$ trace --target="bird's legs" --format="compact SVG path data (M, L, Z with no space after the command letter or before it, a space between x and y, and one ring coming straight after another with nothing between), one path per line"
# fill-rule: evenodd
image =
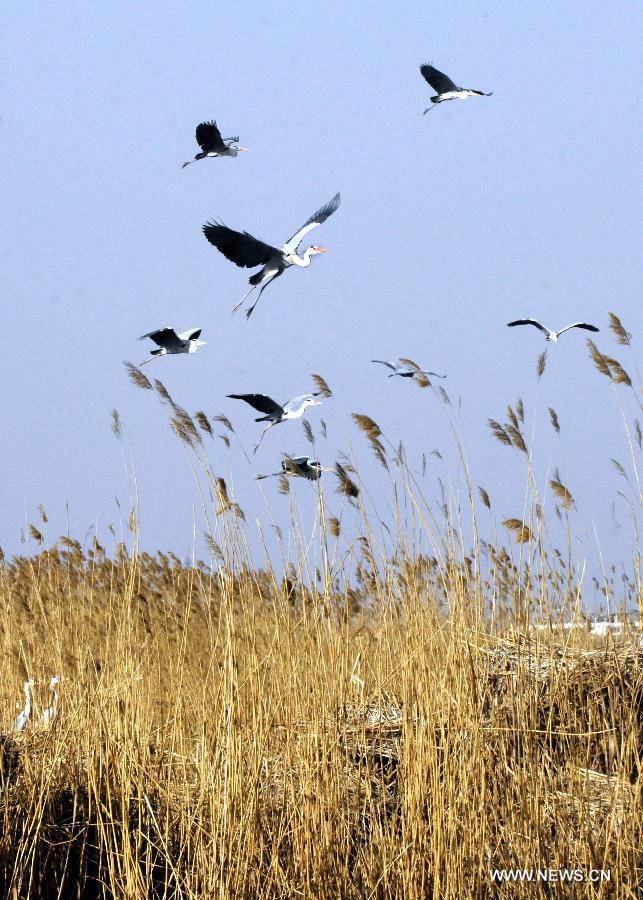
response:
M425 115L432 110L436 108L439 104L439 103L435 102L437 103L433 103L432 106L424 110L423 115Z
M259 300L264 290L275 280L283 273L283 269L278 269L276 273L268 280L261 286L259 293L256 300L254 302L246 311L246 318L248 319L251 315Z
M273 425L278 424L275 422L269 422L264 428L257 443L254 447L253 454L257 452L257 450L261 443L266 433Z
M254 285L244 296L241 301L234 306L231 314L233 314L239 309L254 290L256 289L257 285Z
M275 276L272 278L262 286L256 299L252 305L246 310L246 318L248 319L251 315L259 300L265 288L273 281Z
M143 361L139 364L139 368L147 364L157 358L157 356L153 356Z
M254 303L250 306L246 312L246 318L249 318L258 302L264 290L278 277L282 274L283 269L277 269L277 271L267 277L265 281L261 285L259 293ZM232 314L234 314L239 307L243 305L243 304L250 295L260 284L254 284L251 288L244 296L240 302L233 307Z

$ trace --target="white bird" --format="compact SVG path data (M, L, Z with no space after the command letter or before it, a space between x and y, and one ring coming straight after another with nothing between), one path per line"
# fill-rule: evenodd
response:
M258 422L268 421L268 423L263 430L259 439L254 448L255 453L268 429L284 421L300 418L309 406L320 405L322 401L315 399L321 394L317 392L298 396L289 401L282 406L268 396L260 394L226 395L230 398L243 400L255 409L266 414L254 420Z
M139 340L149 338L158 345L159 349L151 351L151 357L139 365L143 365L148 363L158 356L185 353L195 353L199 347L208 343L199 339L202 329L191 329L178 334L170 326L142 335Z
M579 328L594 332L599 332L599 328L590 324L579 322L571 324L557 331L553 331L547 328L537 321L530 318L516 320L508 323L508 327L512 327L520 325L530 325L534 326L544 333L546 337L546 341L557 342L559 337L565 332L573 328Z
M194 159L183 163L183 168L196 161L208 157L236 157L240 151L247 152L248 148L238 146L238 137L222 139L220 131L215 121L200 123L196 129L196 140L203 151L195 155Z
M305 478L311 481L315 481L319 480L323 471L332 471L332 469L321 465L319 461L305 456L291 457L285 454L281 464L282 470L279 472L256 476L257 481L267 478L276 476L287 475L297 476Z
M493 92L487 93L473 89L459 87L446 75L428 64L420 65L420 72L429 85L436 91L436 95L430 98L432 106L424 110L424 115L438 104L447 101L458 99L464 100L471 96L491 96Z
M400 358L396 364L389 361L379 360L371 360L371 362L381 364L392 370L391 374L387 377L393 377L397 376L407 378L413 378L417 376L423 376L427 377L431 376L443 379L447 377L431 371L423 370L415 365L412 360L405 358Z
M46 727L50 727L57 716L59 697L58 686L60 682L60 676L53 676L50 680L50 706L44 710L42 717L42 724Z
M34 685L34 680L28 680L24 682L23 688L25 696L25 703L24 707L15 720L13 728L14 732L22 732L24 730L31 719L32 713L32 698L31 689Z
M307 233L324 222L340 206L340 196L338 192L331 200L309 218L304 224L280 249L259 240L246 232L240 232L230 229L221 222L210 222L203 226L203 232L208 241L220 251L228 259L240 267L251 268L262 265L261 270L250 277L249 283L253 286L233 309L233 313L241 306L257 286L261 286L257 300L246 310L246 318L251 315L265 288L288 268L294 266L305 268L310 265L312 256L325 252L326 248L315 245L309 247L299 256L299 245Z

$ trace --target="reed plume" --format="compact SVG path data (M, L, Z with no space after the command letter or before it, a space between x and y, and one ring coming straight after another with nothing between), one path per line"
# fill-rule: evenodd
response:
M133 384L144 390L152 390L152 384L139 367L135 366L133 363L126 361L124 365L127 371L129 377Z
M503 526L512 533L513 533L518 543L525 543L533 540L533 535L531 530L522 520L515 518L510 518L502 521Z
M317 389L321 396L325 399L332 397L332 392L327 383L321 375L317 374L312 374L311 377Z

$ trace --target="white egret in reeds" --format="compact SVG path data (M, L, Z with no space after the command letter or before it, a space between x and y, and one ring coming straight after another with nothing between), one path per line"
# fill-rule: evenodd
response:
M208 241L214 246L228 259L240 267L251 268L262 265L260 271L250 277L249 282L252 287L234 308L233 312L241 306L257 286L261 286L257 300L246 310L246 318L251 315L265 288L291 266L306 268L310 265L312 256L325 252L326 248L315 245L308 247L301 256L298 251L300 244L306 234L324 222L340 206L340 196L338 192L333 198L310 217L304 224L280 249L262 242L245 231L240 232L230 229L221 222L210 222L203 226L203 232Z
M25 704L23 708L16 718L13 727L14 732L22 732L30 721L32 716L32 688L34 685L34 680L28 680L24 682L23 688L25 697Z
M601 329L593 325L581 322L577 322L569 325L557 331L552 331L537 321L531 318L517 320L507 323L509 327L524 325L531 325L535 327L545 334L546 341L557 342L560 336L565 332L571 329L576 328L584 329L593 332L597 332Z
M60 682L60 676L53 675L50 681L50 701L49 705L44 711L42 717L42 724L46 727L50 727L57 716L59 699L59 693L58 686Z
M268 421L254 449L255 453L268 429L284 421L300 418L309 406L320 405L322 400L315 399L320 395L320 391L298 396L289 401L282 406L268 396L260 394L226 395L230 398L242 400L257 410L267 414L254 420L258 422Z

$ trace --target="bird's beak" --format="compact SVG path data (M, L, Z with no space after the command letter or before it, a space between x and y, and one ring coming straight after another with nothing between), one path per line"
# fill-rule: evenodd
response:
M317 246L317 252L320 253L327 252L327 248L323 247Z
M249 150L249 148L241 147L237 147L238 151L243 152L248 152Z
M207 342L205 341L198 340L197 343L199 345L207 345Z
M320 400L313 400L312 406L313 405L321 405L322 403L322 401Z

